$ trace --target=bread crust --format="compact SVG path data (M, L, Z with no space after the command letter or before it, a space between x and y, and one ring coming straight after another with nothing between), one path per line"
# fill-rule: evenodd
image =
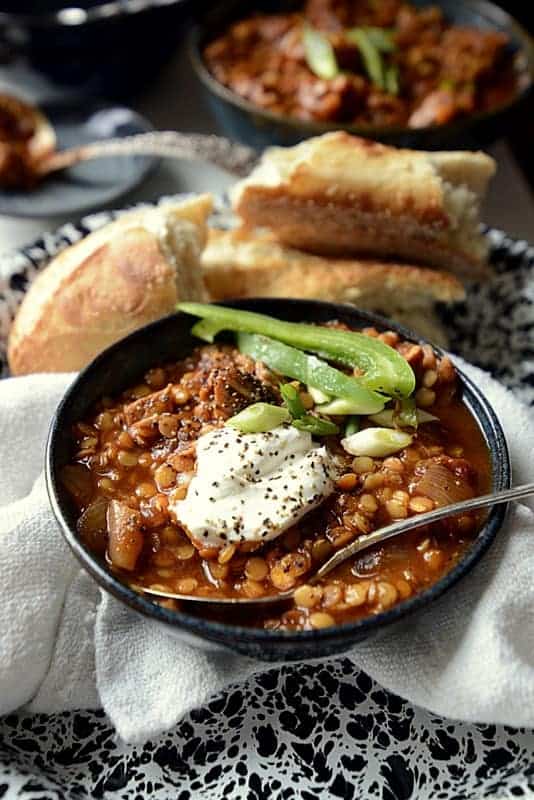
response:
M483 153L426 153L389 147L341 132L337 132L303 142L293 148L272 148L266 151L260 164L249 177L237 184L232 191L233 208L247 228L266 227L273 231L282 243L311 252L335 256L376 255L413 260L476 277L483 275L486 251L472 214L455 215L448 189L463 185L474 205L483 193L494 170L494 161ZM469 225L471 235L460 241L457 234L462 225Z
M436 268L449 270L462 277L476 280L487 277L489 271L485 260L464 251L460 252L443 238L435 227L419 225L409 218L394 218L356 209L344 203L331 202L319 195L303 200L279 193L278 195L257 193L247 199L246 213L243 219L245 229L266 228L272 231L282 244L315 254L334 257L381 257L416 262Z
M331 259L309 254L281 245L272 234L249 233L245 230L223 231L212 229L209 233L208 245L201 256L205 285L213 301L247 296L315 298L333 302L350 302L363 309L374 311L400 322L431 341L447 346L447 335L434 310L436 302L455 302L465 299L465 288L454 275L422 267L370 259Z
M205 296L199 263L200 253L206 237L206 218L212 207L210 196L201 196L196 202L188 201L184 206L177 204L128 212L60 253L36 278L26 295L11 328L8 344L8 360L11 372L16 375L38 372L74 371L82 368L101 350L136 329L172 311L179 299L203 300Z
M427 305L436 302L453 302L465 299L465 289L458 279L451 274L420 267L371 259L331 259L313 255L282 245L271 234L252 234L243 229L231 231L210 229L207 247L201 257L205 285L212 299L222 300L232 297L253 296L281 296L324 299L334 301L346 300L348 294L356 302L355 297L387 292L397 297L400 292L411 298L411 305Z

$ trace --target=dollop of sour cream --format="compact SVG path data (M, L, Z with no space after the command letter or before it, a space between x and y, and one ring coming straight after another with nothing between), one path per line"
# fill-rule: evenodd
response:
M230 543L266 541L276 538L309 511L319 505L334 489L335 471L332 459L325 447L316 445L309 434L288 425L279 427L265 433L245 434L227 426L210 432L198 438L196 474L189 485L186 497L182 500L171 503L169 507L179 524L184 527L192 539L206 547L222 547Z

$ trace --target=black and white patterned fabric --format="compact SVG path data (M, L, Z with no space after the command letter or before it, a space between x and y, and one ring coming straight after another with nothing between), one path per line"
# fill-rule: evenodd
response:
M104 798L111 800L221 800L314 800L324 798L351 800L511 800L518 797L534 797L534 732L500 726L474 725L441 719L383 690L343 657L327 664L286 666L256 677L215 697L208 705L191 713L170 733L140 748L119 742L102 712L73 712L48 716L15 714L0 719L0 798L32 800L74 800L78 798ZM523 401L534 405L534 248L490 229L494 275L485 285L471 288L467 301L443 312L451 337L451 350L483 368L512 388ZM11 320L31 280L52 255L111 219L108 213L100 213L46 235L29 247L0 259L0 366L6 375L5 345ZM219 223L226 219L224 210L218 211Z

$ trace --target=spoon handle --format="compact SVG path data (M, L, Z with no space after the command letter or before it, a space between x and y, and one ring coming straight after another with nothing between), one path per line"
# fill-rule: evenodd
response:
M439 508L427 513L421 514L402 520L380 529L366 536L359 537L356 541L339 550L319 568L315 574L306 580L306 583L313 584L322 578L347 559L361 551L371 546L413 529L459 513L520 499L534 494L534 483L529 483L495 493L481 496ZM266 604L277 603L291 598L294 592L293 588L276 595L256 598L223 598L208 596L184 595L132 585L133 589L139 592L160 597L206 603L214 603L223 605Z
M257 162L259 156L253 149L233 142L223 137L205 134L186 134L173 131L157 131L132 135L125 137L98 141L55 152L41 162L37 168L41 177L83 161L104 157L117 156L150 155L208 162L240 177L247 175Z
M529 483L491 494L481 496L438 508L433 511L407 518L377 530L366 536L362 536L353 542L339 550L321 566L308 583L314 583L322 578L347 559L361 551L398 535L456 514L504 503L513 500L517 500L534 494L534 483Z

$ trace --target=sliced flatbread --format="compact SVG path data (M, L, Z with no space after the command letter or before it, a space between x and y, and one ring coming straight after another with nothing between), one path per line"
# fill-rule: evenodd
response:
M452 271L472 280L485 274L488 245L479 228L479 206L495 168L494 160L482 152L423 152L394 148L338 132L311 139L291 148L274 147L265 151L260 163L247 178L236 184L231 193L233 208L246 227L269 228L282 243L313 253L347 257L365 255L409 260Z
M463 300L465 296L465 289L454 275L431 269L371 259L350 260L325 258L280 245L271 234L253 234L242 230L226 231L212 229L201 259L206 289L213 301L248 296L312 298L336 302L350 302L363 309L375 311L402 323L438 344L446 344L447 337L434 310L436 302L448 303Z

